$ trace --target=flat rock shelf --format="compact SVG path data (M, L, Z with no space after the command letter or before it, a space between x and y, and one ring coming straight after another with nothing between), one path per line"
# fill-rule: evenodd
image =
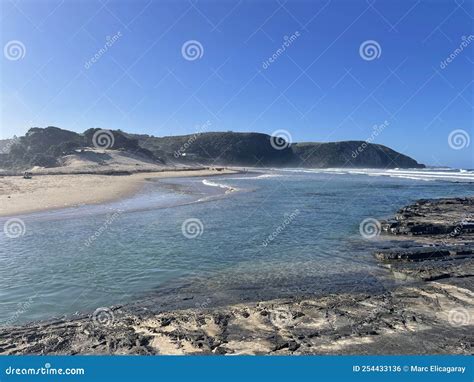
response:
M474 341L474 275L472 218L474 211L473 197L456 199L422 200L399 211L394 220L382 222L382 238L388 241L390 249L378 251L374 254L382 266L391 270L395 278L405 280L399 286L379 294L353 293L332 294L321 297L307 296L209 308L205 307L157 313L152 313L127 306L116 306L108 308L104 320L91 315L0 329L0 354L471 354Z

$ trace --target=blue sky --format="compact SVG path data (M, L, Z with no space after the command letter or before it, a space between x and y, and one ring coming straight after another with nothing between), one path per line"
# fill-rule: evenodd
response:
M1 59L1 138L24 134L29 127L51 125L80 132L92 127L150 134L157 136L193 133L206 123L211 131L255 131L269 133L279 129L288 130L293 141L373 140L402 152L426 164L474 168L474 142L460 149L453 149L448 140L451 131L460 130L464 138L473 139L473 80L472 1L284 1L91 1L33 1L1 0L1 41L4 53ZM182 47L187 41L197 41L198 57L182 55ZM376 56L360 53L361 43L375 46ZM373 126L386 122L388 126L374 137ZM113 41L105 52L100 53L107 41ZM285 38L292 39L282 51ZM89 61L97 54L95 62Z

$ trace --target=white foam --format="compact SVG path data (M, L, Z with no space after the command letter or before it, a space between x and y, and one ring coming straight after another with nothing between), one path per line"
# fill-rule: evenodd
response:
M277 177L281 177L283 175L277 174L264 174L256 176L240 177L233 177L229 179L236 180L246 180L253 179L251 180L260 179L265 179Z
M380 176L386 176L396 178L416 180L429 181L439 180L457 182L474 182L474 171L464 170L438 168L432 169L391 169L387 170L371 169L351 169L332 168L328 169L285 169L281 171L301 173L324 173L338 175L363 175L375 177Z
M394 175L390 177L396 178L407 179L416 180L429 181L433 181L437 179L427 179L414 176L408 176L398 175Z
M225 193L228 193L236 191L237 189L229 185L224 184L222 183L218 183L206 180L205 178L202 182L204 185L213 187L217 187L221 188L226 189Z

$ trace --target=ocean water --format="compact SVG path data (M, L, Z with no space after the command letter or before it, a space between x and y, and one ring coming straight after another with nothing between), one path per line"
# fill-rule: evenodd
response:
M420 198L474 195L474 172L454 170L301 170L295 169L277 170L267 169L250 173L206 178L184 178L152 181L139 193L130 198L97 206L88 206L17 216L24 223L24 235L16 238L0 234L0 325L10 325L94 310L99 307L121 304L156 310L184 307L206 306L306 294L353 292L379 293L395 283L372 257L373 249L388 245L377 238L367 239L361 236L358 225L366 218L389 218L401 207ZM10 218L0 218L0 224L3 228Z

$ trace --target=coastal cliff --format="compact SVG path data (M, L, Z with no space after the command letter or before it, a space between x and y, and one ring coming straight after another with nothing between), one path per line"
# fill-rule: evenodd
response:
M139 141L141 146L171 162L184 163L198 162L205 164L218 164L231 166L290 167L322 168L337 167L382 168L423 168L424 166L411 158L382 145L370 143L363 141L350 141L319 143L315 142L290 143L282 138L276 138L266 134L256 133L216 132L208 132L181 136L157 137L138 135L132 136Z
M351 141L320 143L291 143L282 138L259 133L211 132L180 136L158 137L125 133L119 130L109 130L89 129L80 134L55 127L39 128L30 128L24 137L0 141L0 169L10 169L25 170L36 166L45 168L64 167L69 163L72 155L79 160L90 160L90 151L98 149L109 152L120 152L130 156L138 163L145 162L149 165L164 166L233 166L258 167L296 167L319 168L337 167L378 168L421 168L425 166L415 160L384 146L363 141ZM102 163L106 163L103 153L93 155Z

